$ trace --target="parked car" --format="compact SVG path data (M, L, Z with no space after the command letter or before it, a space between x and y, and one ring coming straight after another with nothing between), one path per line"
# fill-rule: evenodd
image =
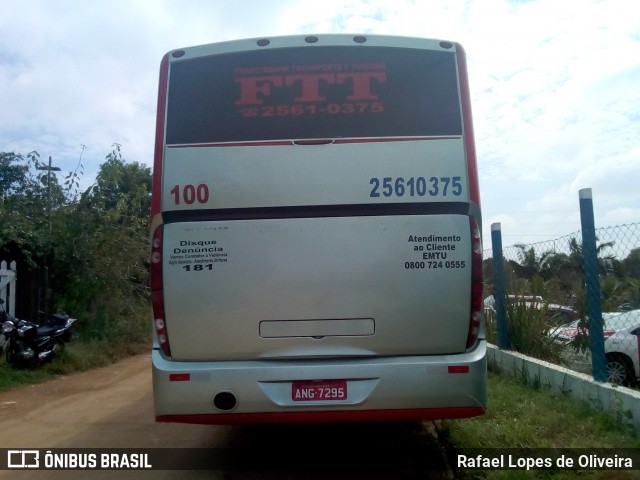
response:
M605 353L607 364L608 381L614 384L628 386L633 386L640 377L640 310L630 310L632 311L603 313L604 325L603 329ZM551 333L558 340L567 344L584 339L589 335L588 325L582 320L577 320L566 325L554 329Z
M506 299L508 304L524 304L528 308L536 308L544 311L544 316L548 326L553 327L565 326L570 323L579 319L578 312L571 307L563 305L551 303L546 303L541 296L536 296L508 295ZM485 314L490 315L492 319L495 313L495 297L492 295L484 299Z
M545 317L549 326L562 326L580 319L576 310L571 307L557 304L547 304L545 311Z
M508 304L511 304L523 302L527 303L532 302L543 304L545 303L543 297L534 295L506 295L506 300ZM484 300L484 308L487 309L495 310L495 299L494 295L488 295Z

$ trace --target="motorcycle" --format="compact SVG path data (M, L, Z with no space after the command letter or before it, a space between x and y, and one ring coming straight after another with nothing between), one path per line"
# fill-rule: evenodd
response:
M52 359L65 348L66 343L70 341L72 335L71 328L76 319L61 313L53 314L44 325L40 326L29 321L17 319L6 313L3 306L0 315L2 321L0 333L4 338L4 344L0 346L0 356L5 349L7 363L13 366L20 366L43 363ZM4 303L0 298L0 307Z

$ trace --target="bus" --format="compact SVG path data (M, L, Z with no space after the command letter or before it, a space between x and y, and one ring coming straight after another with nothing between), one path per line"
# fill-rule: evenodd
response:
M152 192L150 277L154 330L152 361L155 420L161 422L209 424L425 420L476 416L485 413L487 400L486 345L483 326L481 210L464 48L455 42L390 36L333 34L237 40L169 51L161 60Z

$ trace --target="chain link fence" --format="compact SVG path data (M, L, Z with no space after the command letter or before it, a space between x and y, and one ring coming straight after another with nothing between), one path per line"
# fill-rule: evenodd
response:
M520 244L499 249L500 255L496 254L496 240L493 250L484 251L485 301L485 312L488 340L501 348L512 350L585 373L592 374L596 380L634 387L640 378L640 223L593 229L595 245L589 246L583 221L583 230L552 240L530 244ZM501 237L497 243L501 248Z

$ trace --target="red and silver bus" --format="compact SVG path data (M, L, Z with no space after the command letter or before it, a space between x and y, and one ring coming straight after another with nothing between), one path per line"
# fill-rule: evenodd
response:
M481 212L465 56L461 45L447 41L383 36L322 35L248 39L173 50L161 60L151 221L151 285L155 331L152 355L156 421L215 424L232 423L398 420L470 417L483 414L486 408L486 343L483 334Z

